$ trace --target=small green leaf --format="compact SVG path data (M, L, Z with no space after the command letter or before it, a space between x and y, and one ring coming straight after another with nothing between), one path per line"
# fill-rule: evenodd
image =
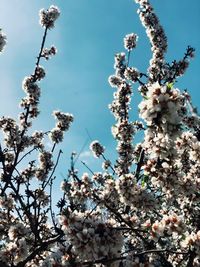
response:
M172 83L167 83L167 87L168 89L172 89L174 85L174 82L170 82Z
M146 175L145 174L142 178L141 183L142 187L144 187L148 181L149 179L150 178Z
M142 187L145 187L145 183L146 184L144 180L142 180L141 183Z

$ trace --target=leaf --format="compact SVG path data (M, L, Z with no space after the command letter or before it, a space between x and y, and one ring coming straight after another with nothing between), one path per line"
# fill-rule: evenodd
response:
M141 183L142 187L145 187L145 183L146 184L144 180L142 180Z
M150 178L146 175L144 175L141 181L142 188L143 186L144 188L147 183L149 179Z
M170 82L172 83L167 83L167 87L168 89L172 89L174 85L174 82Z

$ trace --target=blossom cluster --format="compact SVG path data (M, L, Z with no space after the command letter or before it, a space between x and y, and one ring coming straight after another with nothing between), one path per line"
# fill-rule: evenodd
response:
M0 128L3 132L4 136L4 142L5 144L8 148L15 147L20 143L21 139L21 133L20 129L15 120L9 117L3 117L1 118L0 119Z
M42 57L43 57L47 60L49 60L49 58L57 53L57 50L55 46L51 46L51 48L50 49L46 48L43 49L42 53Z
M42 151L39 155L39 162L40 164L37 169L36 174L35 174L38 179L39 180L43 181L44 180L47 178L48 174L52 169L54 165L53 161L52 160L52 154L50 152L46 151Z
M148 129L145 133L145 142L144 146L152 155L152 157L156 157L165 158L169 155L174 153L174 145L173 140L178 136L180 132L180 128L182 120L186 112L184 98L178 89L168 87L168 85L162 86L158 82L152 84L148 87L148 91L144 100L139 104L140 114L141 118L145 120L146 124L148 125Z
M188 245L191 249L193 247L196 251L199 256L200 252L200 231L199 231L196 233L192 232L192 233L188 235L182 243L183 248L184 247L188 247Z
M81 181L73 181L70 183L66 181L63 181L61 184L61 190L69 195L74 204L81 205L82 205L86 204L87 200L91 198L91 193L93 186L93 185L88 174L89 173L84 173L81 178Z
M90 144L90 148L93 153L94 156L98 158L104 153L104 147L99 143L100 142L96 140L94 141Z
M137 46L136 45L136 44L138 37L136 34L132 33L127 35L126 35L124 39L124 44L125 50L126 48L129 52L130 51Z
M40 19L40 23L42 27L46 27L46 28L50 29L54 27L55 22L59 16L60 14L60 13L59 9L55 6L51 5L49 9L48 10L42 9L41 9L39 13Z
M136 209L136 210L142 207L145 210L150 210L156 207L156 202L155 198L152 194L147 192L146 188L143 185L143 187L136 184L135 179L133 174L126 174L128 175L121 176L116 182L115 187L119 195L120 202L124 205L128 205L132 210Z
M93 215L89 209L86 213L76 212L77 211L71 212L68 211L67 215L61 215L60 222L62 226L62 229L73 246L73 253L75 253L80 261L88 260L89 261L106 257L111 258L117 257L119 255L123 242L122 236L120 234L115 228L112 221L108 221L106 222L102 221L101 216L97 210Z
M10 195L6 196L5 198L5 196L0 198L0 208L3 209L8 210L12 210L14 206L14 200L12 196Z
M145 27L147 36L148 37L151 44L152 55L152 59L150 61L150 65L149 70L150 78L154 81L158 80L162 74L161 75L162 66L163 68L164 54L167 49L167 39L164 31L162 27L159 22L159 20L149 2L150 1L139 1L141 0L135 2L139 2L140 7L139 11L138 9L139 17L143 26Z
M154 240L159 240L157 239L163 236L165 231L167 235L173 235L174 239L177 239L177 234L180 234L184 232L185 228L185 226L183 222L183 218L180 217L182 216L178 216L175 214L171 214L167 215L164 215L161 221L155 221L151 227L151 235Z
M6 39L7 39L5 34L3 33L1 29L0 30L0 52L2 52L6 44Z
M22 87L26 94L27 94L26 97L23 98L20 104L20 106L24 108L25 110L29 109L30 118L34 118L38 116L39 112L38 106L39 102L40 94L41 94L41 90L39 86L36 82L39 81L44 78L45 74L45 73L44 69L40 66L39 65L36 69L34 74L25 78L23 82ZM25 112L22 112L20 115L20 120L22 127L31 126L31 124L29 123L27 123L27 117Z
M49 134L49 136L52 141L53 142L58 143L63 141L64 133L66 131L69 129L70 125L73 121L73 115L68 113L64 113L60 111L54 111L53 113L54 117L59 121L56 123L56 127L51 130Z
M135 133L133 125L128 120L129 116L128 114L131 94L132 94L131 86L125 81L123 81L118 87L116 92L114 94L114 100L110 106L109 107L112 112L114 115L117 122L112 128L112 132L113 136L118 140L117 152L118 150L119 158L117 164L117 171L120 175L124 173L127 173L131 164L132 160L132 156L131 156L133 152L132 141L134 131Z

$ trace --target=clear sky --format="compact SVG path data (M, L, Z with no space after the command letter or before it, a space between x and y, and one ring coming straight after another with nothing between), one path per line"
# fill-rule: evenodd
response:
M138 47L131 56L131 64L145 73L150 57L150 46L145 34L144 29L141 25L137 13L137 6L133 0L38 0L31 1L23 0L0 0L0 26L7 35L8 43L5 51L0 57L0 115L11 115L16 117L19 112L18 103L20 99L24 94L21 88L21 82L24 77L32 73L40 45L43 31L38 22L38 12L40 8L47 8L52 4L57 5L62 12L54 30L49 32L47 46L54 44L59 51L55 58L41 64L46 67L47 77L41 82L42 94L40 106L41 114L34 125L35 129L48 130L54 127L54 120L51 116L52 111L57 109L74 114L75 120L70 130L65 136L65 141L60 147L64 151L58 172L58 183L61 179L61 173L65 176L69 163L69 159L71 151L79 152L88 137L86 128L92 138L98 140L107 148L106 157L113 159L115 150L115 142L112 138L110 128L114 121L112 116L107 107L112 100L113 89L109 87L107 80L109 75L113 73L114 54L123 51L123 38L126 34L134 32L139 35ZM169 47L167 55L168 60L181 59L188 44L196 48L196 56L185 76L179 79L177 86L181 89L188 88L192 95L195 105L200 106L200 90L199 86L200 68L200 0L151 0L168 37ZM86 145L80 159L85 161L92 170L97 171L99 167L98 160L92 158ZM135 95L132 104L132 116L137 118L137 103L139 98L135 86ZM82 171L87 171L78 160L77 165Z

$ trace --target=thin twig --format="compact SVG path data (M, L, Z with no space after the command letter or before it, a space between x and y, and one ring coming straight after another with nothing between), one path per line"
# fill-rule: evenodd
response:
M56 162L52 171L47 181L46 180L46 184L45 181L42 186L44 188L48 185L52 178L54 174L56 169L59 162L60 157L63 152L61 151L63 150L60 150L57 157Z
M17 165L29 154L31 154L35 149L36 151L37 147L35 147L33 148L22 156L20 160L19 158L19 162L18 160Z
M81 161L81 162L90 172L90 173L94 175L95 173L89 168L85 162Z

